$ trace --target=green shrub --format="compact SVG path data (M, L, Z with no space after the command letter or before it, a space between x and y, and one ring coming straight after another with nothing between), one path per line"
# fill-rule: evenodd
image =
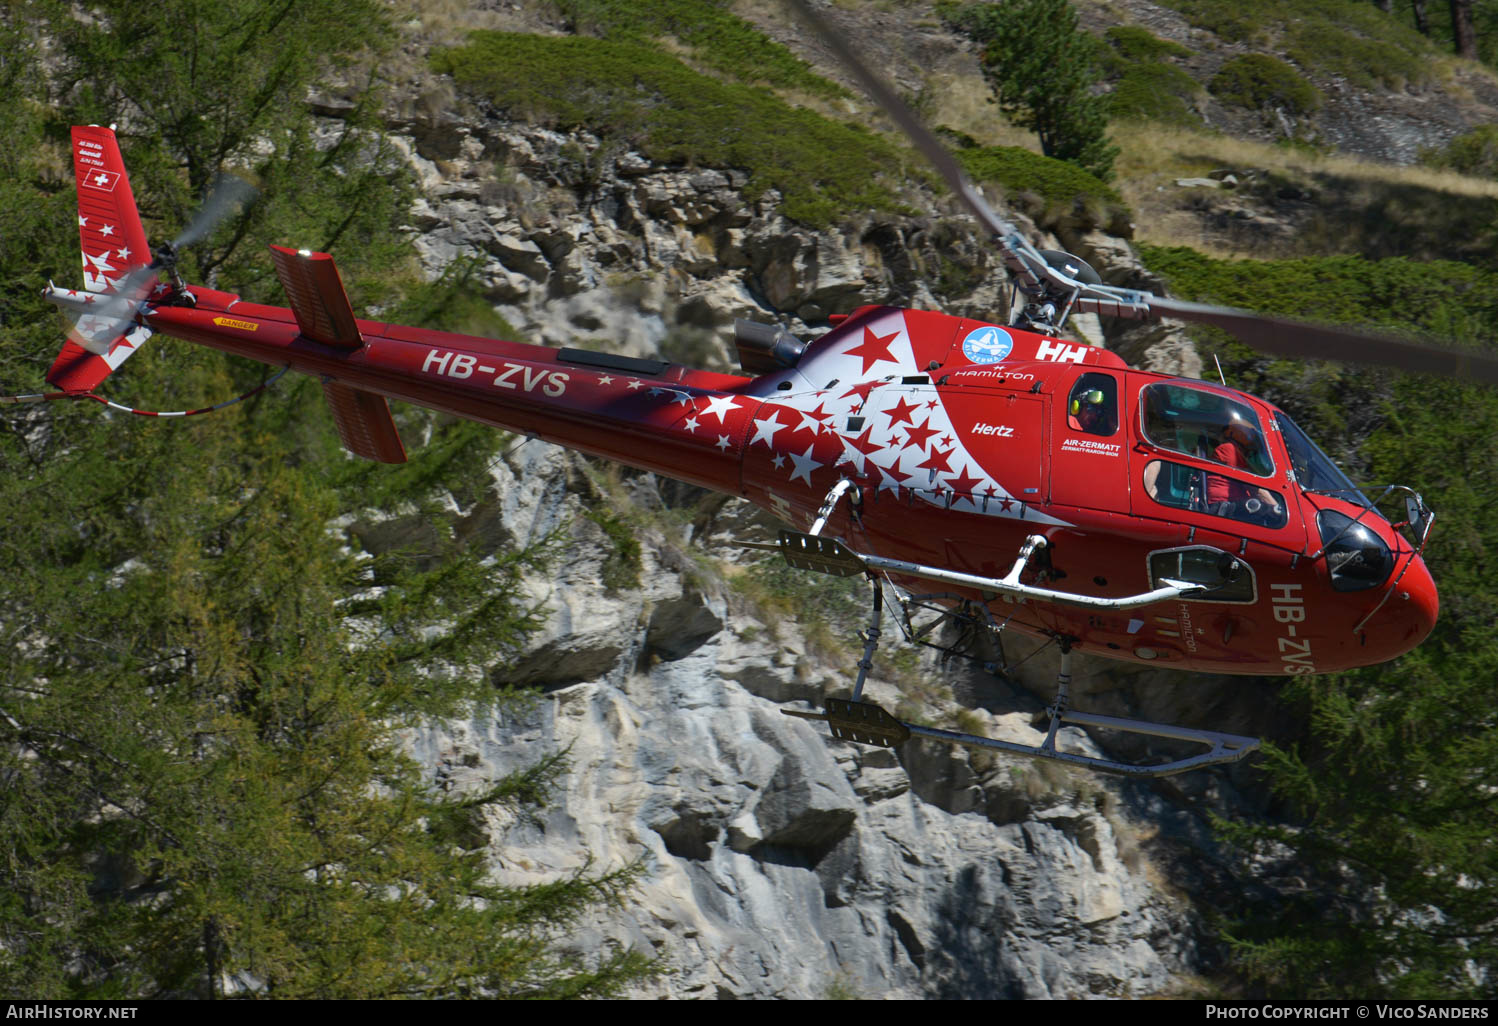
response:
M1284 52L1300 66L1343 76L1355 86L1368 89L1381 84L1390 88L1401 88L1408 82L1421 82L1427 78L1427 57L1382 40L1369 38L1326 20L1314 19L1294 24L1284 40Z
M642 43L669 36L690 47L695 58L711 69L746 82L762 82L774 87L800 90L827 97L848 97L846 89L814 73L811 66L749 23L729 12L725 0L560 0L556 2L577 33L618 41Z
M1016 147L976 147L956 150L956 156L970 178L979 182L995 182L1010 192L1029 192L1040 196L1050 204L1069 208L1080 202L1105 212L1100 221L1127 220L1128 208L1120 194L1103 181L1070 163L1047 157Z
M1184 14L1190 25L1211 32L1227 42L1244 42L1253 40L1263 34L1266 21L1265 5L1258 5L1250 11L1236 0L1163 0L1165 6L1172 8ZM1267 6L1272 10L1273 4Z
M1345 0L1259 0L1248 6L1237 0L1162 0L1163 5L1182 13L1190 25L1210 31L1227 42L1249 42L1267 46L1273 44L1303 68L1344 76L1354 83L1368 88L1376 83L1395 89L1408 82L1428 81L1430 60L1442 50L1400 18L1391 17L1370 4Z
M1191 103L1201 87L1190 75L1172 65L1161 63L1139 63L1128 68L1110 95L1110 114L1116 118L1159 121L1184 126L1201 126L1201 118L1192 110Z
M1225 104L1259 110L1281 107L1294 117L1311 113L1321 105L1320 92L1303 76L1287 63L1276 58L1260 54L1247 54L1228 60L1209 83L1207 88Z
M594 509L585 514L586 518L598 526L608 538L613 548L605 559L601 572L601 581L608 592L612 593L639 588L641 581L640 575L642 566L641 546L630 526L625 520L602 509Z
M1445 147L1434 147L1421 150L1419 162L1431 167L1447 169L1475 177L1498 178L1498 125L1485 123L1453 138Z
M1169 57L1187 57L1191 55L1190 49L1178 43L1158 37L1139 26L1126 25L1109 27L1103 36L1120 58L1128 62L1155 61Z
M785 215L819 228L848 213L869 209L903 210L880 172L898 174L903 168L903 152L866 129L832 121L808 110L791 107L765 89L725 82L693 70L677 59L645 44L583 37L548 37L486 31L473 33L466 44L433 54L434 69L451 74L460 87L483 97L517 117L545 121L563 128L581 127L636 148L656 161L745 169L751 176L745 192L752 199L771 187L781 191Z

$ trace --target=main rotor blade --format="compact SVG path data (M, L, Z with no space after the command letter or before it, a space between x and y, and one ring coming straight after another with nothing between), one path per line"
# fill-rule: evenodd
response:
M822 16L814 11L802 0L788 0L789 5L816 33L853 75L870 98L885 110L936 169L952 190L982 224L997 236L1005 237L1015 233L1014 227L996 214L964 174L957 162L907 105L879 78L869 71L844 40Z
M246 180L235 175L226 173L219 175L209 196L190 223L170 245L173 250L192 245L203 239L226 217L237 209L251 202L258 197L258 190Z
M1489 353L1462 350L1355 329L1316 324L1253 313L1249 311L1154 296L1148 301L1152 314L1190 322L1208 324L1225 329L1256 350L1278 356L1330 360L1344 363L1377 365L1414 373L1426 373L1498 385L1498 358Z

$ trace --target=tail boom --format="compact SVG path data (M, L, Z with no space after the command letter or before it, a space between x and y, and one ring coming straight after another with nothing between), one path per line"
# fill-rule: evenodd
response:
M396 399L549 441L720 491L740 495L740 458L759 399L742 392L751 379L660 364L656 374L643 373L643 361L583 362L563 350L357 320L360 348L350 350L307 338L291 309L239 302L235 296L193 287L197 305L154 308L145 318L152 330L269 364L280 365L377 397ZM369 450L395 455L388 437Z

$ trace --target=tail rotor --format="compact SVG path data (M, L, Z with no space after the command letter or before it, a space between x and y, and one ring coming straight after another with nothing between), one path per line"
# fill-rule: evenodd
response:
M50 283L43 295L65 312L71 323L63 348L47 374L47 381L68 392L87 392L95 388L150 338L152 331L138 317L152 297L171 297L174 302L192 302L191 295L175 270L179 251L204 239L226 218L259 195L250 183L231 175L222 175L211 194L189 224L175 239L160 246L153 255L147 242L114 131L100 126L75 126L72 131L75 172L78 184L78 215L84 271L84 289L60 289Z

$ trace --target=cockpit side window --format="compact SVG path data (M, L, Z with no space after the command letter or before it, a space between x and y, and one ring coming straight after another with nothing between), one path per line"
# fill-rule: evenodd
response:
M1143 483L1146 494L1161 505L1217 516L1274 529L1285 527L1288 520L1285 500L1279 492L1257 486L1234 477L1164 460L1154 460L1143 471Z
M1257 415L1252 408L1227 396L1204 389L1168 383L1155 383L1145 387L1141 394L1141 414L1145 438L1156 446L1261 477L1273 476L1274 464Z
M1111 436L1116 433L1119 421L1116 378L1109 374L1090 372L1082 375L1071 390L1067 405L1067 426L1075 431L1100 436Z

